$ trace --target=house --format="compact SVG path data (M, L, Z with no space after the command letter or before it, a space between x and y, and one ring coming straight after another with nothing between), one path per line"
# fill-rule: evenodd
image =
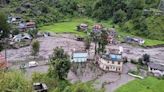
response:
M114 49L110 50L108 54L102 55L98 60L98 64L101 69L106 71L110 71L117 72L121 73L123 69L123 61L122 52L121 54L119 50L114 50L116 49L112 50Z
M19 23L18 27L19 31L24 32L26 31L26 23Z
M9 67L9 65L6 60L4 56L1 54L0 55L0 70L3 69L5 69Z
M149 63L148 64L148 71L154 74L154 76L164 76L164 64L157 63L151 62Z
M18 24L21 20L21 17L17 16L15 17L11 16L10 18L9 16L7 22L10 23Z
M28 22L26 22L26 26L27 30L35 30L36 28L36 23L32 21Z
M92 28L93 32L97 33L98 32L100 32L103 28L104 27L100 24L96 24L93 26L93 30Z
M78 31L82 30L83 31L87 31L88 29L88 25L83 23L79 25L78 24L77 29Z
M135 43L141 45L142 45L146 42L142 39L140 38L135 38L127 36L125 39L125 42L130 43Z
M35 30L36 29L36 25L35 22L31 21L29 22L25 22L27 23L23 22L19 23L18 28L21 32L24 32L28 30Z
M78 62L76 63L82 62L86 62L88 59L88 53L85 51L76 51L72 53L72 56L71 61L74 62Z
M20 34L16 35L12 38L12 41L17 42L19 42L26 39L28 40L32 40L32 38L29 34L25 33L24 34Z

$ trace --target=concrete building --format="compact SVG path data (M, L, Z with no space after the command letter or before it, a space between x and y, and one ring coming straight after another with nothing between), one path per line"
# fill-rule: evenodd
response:
M104 70L106 71L121 72L122 72L123 64L123 60L122 55L123 54L119 53L119 49L117 52L114 52L110 51L109 54L103 55L103 56L99 58L98 63L99 67Z
M71 61L74 62L86 62L88 58L88 53L84 51L76 51L72 53L72 56Z

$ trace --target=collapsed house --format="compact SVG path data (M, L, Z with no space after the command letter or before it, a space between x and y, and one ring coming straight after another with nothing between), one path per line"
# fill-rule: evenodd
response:
M129 43L133 43L141 45L142 45L146 42L142 39L140 38L135 38L127 36L124 40L125 40L125 42Z
M148 71L154 74L154 76L164 76L164 64L157 63L151 62L149 63L148 64Z

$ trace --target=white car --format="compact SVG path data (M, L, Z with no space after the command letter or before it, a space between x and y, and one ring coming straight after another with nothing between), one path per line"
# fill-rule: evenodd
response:
M31 67L35 67L39 65L38 62L34 61L32 61L28 63L28 65L29 69Z

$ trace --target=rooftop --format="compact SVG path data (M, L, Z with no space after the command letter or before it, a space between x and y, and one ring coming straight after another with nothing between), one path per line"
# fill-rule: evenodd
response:
M159 70L164 71L164 65L162 64L150 62L148 65L150 67L154 69L158 69Z
M73 54L73 58L87 58L88 57L88 53L86 52L74 52Z
M120 50L118 49L109 49L109 53L114 54L121 55Z
M102 58L106 60L108 60L120 62L122 61L122 55L116 54L106 54L108 55L103 55Z

